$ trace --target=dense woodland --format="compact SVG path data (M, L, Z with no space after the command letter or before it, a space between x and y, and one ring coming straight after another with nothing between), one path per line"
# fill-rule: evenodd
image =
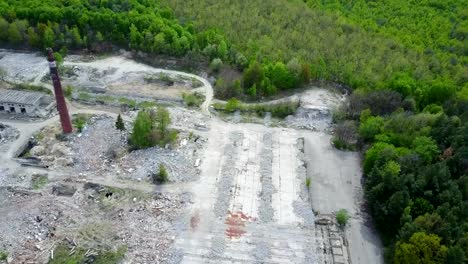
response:
M0 3L0 43L6 47L43 48L47 47L101 51L116 46L156 54L181 55L194 54L204 56L210 60L213 73L217 74L216 93L221 98L241 97L253 100L274 95L281 91L307 85L310 80L343 84L354 90L347 105L334 115L337 124L334 142L337 147L362 150L366 194L368 206L386 247L387 263L468 263L468 23L468 2L464 0L376 1L354 0L281 0L277 1L205 0L115 0L7 0Z
M180 56L185 55L193 50L200 50L210 45L216 48L224 41L222 36L212 31L195 34L191 25L182 26L174 17L170 8L161 8L157 1L145 0L24 0L7 0L0 2L0 42L7 47L43 49L47 47L51 47L65 51L71 49L75 50L86 49L93 51L108 51L114 46L156 54L164 54Z

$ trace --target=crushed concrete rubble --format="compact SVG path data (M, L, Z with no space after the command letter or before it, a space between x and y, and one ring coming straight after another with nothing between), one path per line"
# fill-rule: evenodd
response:
M175 234L171 227L188 203L187 195L181 194L145 194L130 190L110 188L106 186L97 185L102 192L91 190L79 185L74 195L60 196L55 196L50 193L39 194L22 192L15 189L9 189L0 188L0 208L4 217L0 223L0 248L8 251L16 263L46 263L53 248L67 239L73 240L80 247L93 249L102 248L114 248L119 245L127 245L126 263L159 263L164 262L173 254L170 250ZM109 190L113 191L114 195L107 197Z
M350 264L352 244L346 240L348 230L359 231L363 226L355 220L359 212L351 211L352 221L345 231L339 227L332 212L312 207L323 197L335 201L329 192L317 198L311 190L321 182L306 186L306 178L327 175L326 184L339 174L328 176L329 164L349 164L348 168L359 168L358 158L352 159L330 146L332 112L343 101L341 95L325 89L314 88L289 97L301 103L297 113L281 121L267 114L254 120L252 116L236 113L223 120L215 115L208 115L213 90L207 80L190 74L179 73L186 78L172 84L152 74L173 72L153 68L119 56L87 61L81 56L70 56L65 63L72 71L63 78L65 84L78 83L81 90L96 94L111 93L129 101L136 92L156 101L154 92L180 99L181 88L193 91L195 79L200 80L207 99L200 110L183 108L172 100L168 108L172 121L171 128L179 130L178 141L172 145L132 151L128 145L129 134L137 112L121 109L127 132L115 129L115 109L92 109L96 106L71 105L70 112L84 114L87 121L83 130L63 137L58 118L35 122L32 130L29 123L16 126L21 120L1 120L11 127L0 124L0 250L8 252L8 263L47 263L58 246L66 245L73 256L77 248L89 250L92 255L102 249L113 251L123 245L127 250L122 263L320 263ZM19 64L8 68L8 79L40 84L47 81L47 62L37 54L17 54L0 50L0 62L11 62L21 58ZM151 179L161 164L165 166L169 175L169 184L155 186ZM366 249L372 244L360 234L354 242ZM342 191L351 206L356 202L355 191ZM31 139L28 146L17 159L1 153L15 153ZM332 188L347 190L348 186L330 184ZM358 259L368 253L358 252Z
M0 146L17 138L18 138L19 134L19 131L16 129L7 125L0 123Z

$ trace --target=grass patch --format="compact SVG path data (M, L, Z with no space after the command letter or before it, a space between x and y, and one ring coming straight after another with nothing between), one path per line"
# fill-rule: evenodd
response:
M286 116L294 114L299 106L299 102L286 102L274 104L246 104L242 103L234 98L229 100L226 104L222 103L214 103L213 105L214 109L221 111L228 112L233 112L238 110L244 113L255 113L261 116L270 111L273 117L281 118L285 118Z
M137 105L136 101L134 100L129 99L124 97L121 97L117 100L123 105L127 105L128 107L135 108Z
M92 99L92 97L89 93L85 92L80 92L78 96L78 98L79 100L88 101L91 99Z
M45 175L39 174L35 174L32 176L31 183L31 187L36 190L40 189L45 186L48 182L48 177Z
M159 105L155 102L149 101L144 101L139 103L138 104L138 108L144 109L156 107Z
M109 95L102 95L100 96L96 96L96 100L99 102L106 103L113 103L115 100L115 98Z
M183 93L182 96L183 99L185 104L190 107L198 107L204 102L205 98L204 96L199 93Z
M85 256L89 249L81 248L76 248L73 254L70 254L71 250L68 246L64 245L60 245L55 248L54 253L54 258L49 260L48 264L79 264L83 263L104 264L116 264L121 262L125 255L128 249L124 246L119 247L117 250L97 250L91 249L97 253L97 255Z
M52 94L52 91L42 86L33 85L29 84L24 84L15 84L13 87L14 90L32 91L33 91L46 93L50 95Z

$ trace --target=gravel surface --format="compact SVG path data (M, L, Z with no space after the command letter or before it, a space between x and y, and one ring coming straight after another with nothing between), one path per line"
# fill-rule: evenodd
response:
M260 205L258 211L260 221L265 222L270 222L274 215L274 210L272 206L272 198L273 194L277 191L274 186L272 182L272 178L273 172L272 168L273 160L272 143L273 145L272 137L272 133L265 133L263 137L263 148L260 155L260 169L262 189L259 195L260 201Z
M238 172L238 168L236 166L236 162L238 158L239 152L239 146L241 141L243 140L244 136L241 132L232 132L229 137L231 143L226 145L224 151L225 159L221 169L221 177L217 183L218 196L214 205L214 212L217 217L221 218L225 217L229 207L230 201L233 195L226 195L232 193L232 186L234 178Z
M0 123L0 147L5 144L19 137L19 131L16 129L7 125Z

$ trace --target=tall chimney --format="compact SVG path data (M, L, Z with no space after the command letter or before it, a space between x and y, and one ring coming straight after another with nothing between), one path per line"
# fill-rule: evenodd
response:
M72 132L72 126L65 99L61 84L55 59L52 48L47 48L47 59L49 63L51 77L53 82L55 97L56 97L57 109L58 110L63 131L63 133L67 134Z

